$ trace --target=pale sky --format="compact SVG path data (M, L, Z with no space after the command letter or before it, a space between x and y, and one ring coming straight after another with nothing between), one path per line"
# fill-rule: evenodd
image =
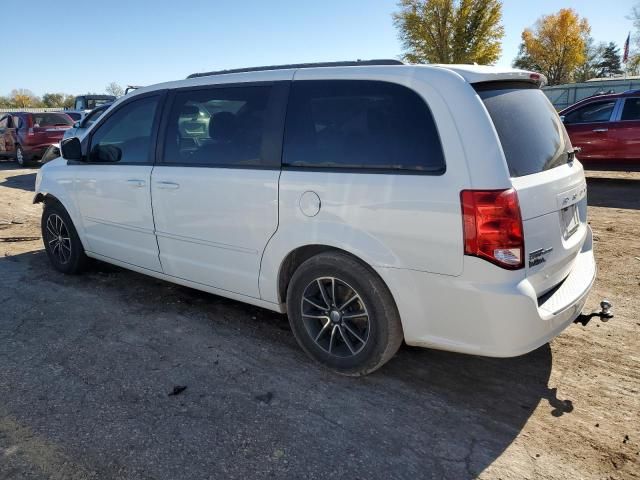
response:
M5 39L15 39L15 46L3 48L0 95L6 95L14 88L28 88L38 95L48 92L84 93L88 91L101 92L109 82L144 85L183 78L192 72L272 64L376 58L397 58L402 52L390 15L398 8L395 0L331 0L315 1L293 0L216 0L112 0L105 2L30 0L25 2L10 0L3 3L1 30ZM554 12L564 7L571 7L590 21L596 41L614 41L621 47L632 25L626 18L635 0L503 0L504 25L506 32L500 65L510 65L517 52L522 29L533 24L540 15ZM26 19L15 22L7 19Z

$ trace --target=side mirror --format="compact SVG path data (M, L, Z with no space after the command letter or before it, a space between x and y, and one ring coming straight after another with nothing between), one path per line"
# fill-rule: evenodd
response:
M78 121L73 124L73 128L80 128L80 123L82 122Z
M82 161L83 159L81 141L76 137L66 139L62 140L60 149L62 154L62 157L67 160Z
M561 118L560 119L562 122L563 124L565 121L565 116L563 115L559 117Z

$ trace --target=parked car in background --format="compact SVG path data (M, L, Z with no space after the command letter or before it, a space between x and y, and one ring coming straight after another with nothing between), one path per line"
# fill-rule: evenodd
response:
M64 132L63 138L68 138L76 136L81 138L87 130L94 122L98 120L101 115L111 106L111 103L105 103L89 112L80 120L75 122L72 127Z
M640 90L633 90L622 93L601 95L590 97L575 104L559 112L573 145L581 150L578 155L581 162L588 168L626 168L635 169L640 168Z
M520 70L468 65L417 66L390 60L298 65L199 74L185 80L141 88L119 99L81 138L65 139L61 144L63 156L44 165L36 176L35 202L43 202L42 233L49 261L62 273L78 273L89 256L162 279L288 314L292 330L302 349L326 367L345 375L364 375L390 360L402 343L480 355L506 357L524 354L554 338L579 315L596 276L591 227L587 224L586 180L558 114L540 89L541 75Z
M110 95L88 95L75 96L74 110L79 111L89 111L95 109L95 108L108 103L113 103L117 97Z
M17 112L8 114L0 118L0 156L6 156L14 158L20 166L25 166L33 160L39 160L51 144L60 142L65 131L73 125L73 120L63 112L45 112L41 113Z

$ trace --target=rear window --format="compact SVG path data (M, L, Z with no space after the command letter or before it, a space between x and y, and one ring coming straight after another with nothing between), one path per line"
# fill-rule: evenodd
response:
M442 174L446 168L440 140L433 117L425 101L413 91L403 86L385 82L352 80L308 81L293 81L286 121L283 164L291 167L349 169L372 172L393 171L402 171L431 174Z
M65 114L49 113L33 113L33 123L34 127L44 127L61 126L65 126L72 125L73 123L72 119Z
M535 87L524 84L511 85L507 83L498 85L488 84L478 84L476 88L487 109L497 131L506 159L511 177L518 177L537 173L557 167L568 162L572 148L568 135L555 109L541 90Z

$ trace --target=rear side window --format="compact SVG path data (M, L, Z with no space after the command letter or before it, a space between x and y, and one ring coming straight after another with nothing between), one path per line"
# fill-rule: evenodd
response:
M616 100L608 100L610 101L594 102L582 107L576 109L566 115L564 120L565 124L587 123L608 122L610 119L616 103Z
M65 114L51 113L33 113L32 118L34 127L39 127L68 126L74 124L71 118Z
M622 112L621 121L629 121L640 120L640 98L628 98L625 100L624 107Z
M165 139L163 162L193 165L229 167L248 166L265 166L267 162L263 147L272 122L268 122L270 99L272 86L239 86L181 91L176 94L169 117Z
M568 135L555 109L541 90L537 88L514 88L504 83L497 89L490 84L484 85L480 84L476 86L479 95L486 107L498 134L506 159L511 177L518 177L542 172L567 163L572 149Z
M0 119L0 128L4 128L3 129L8 127L8 118L10 117L4 117Z
M433 117L424 100L415 92L403 86L387 82L344 80L330 81L293 81L286 120L283 165L295 167L358 169L373 171L391 170L437 174L444 173L445 163L440 140Z

